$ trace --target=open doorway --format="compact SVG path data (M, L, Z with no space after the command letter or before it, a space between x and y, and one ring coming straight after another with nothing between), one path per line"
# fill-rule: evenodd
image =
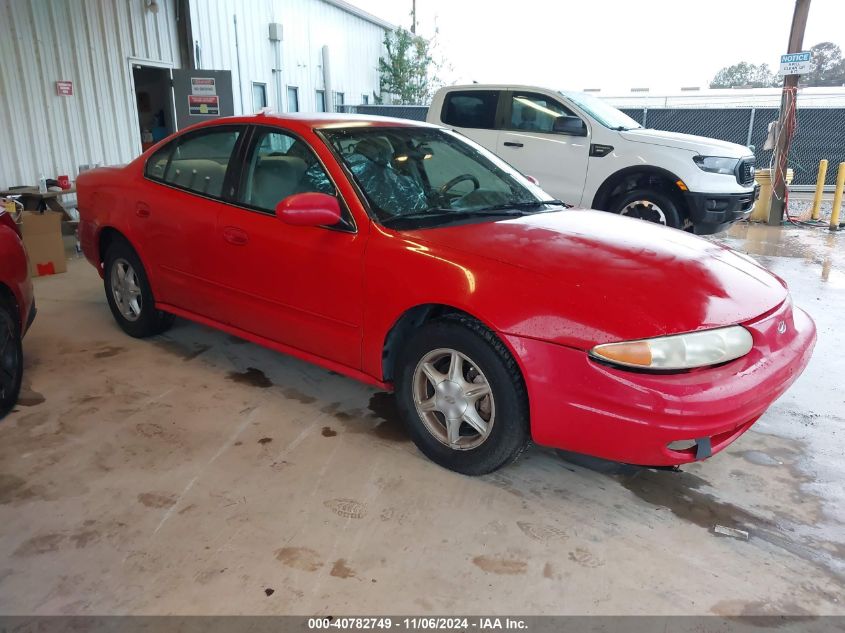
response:
M139 134L143 151L175 131L172 89L170 69L133 64L132 68L134 88L138 114Z

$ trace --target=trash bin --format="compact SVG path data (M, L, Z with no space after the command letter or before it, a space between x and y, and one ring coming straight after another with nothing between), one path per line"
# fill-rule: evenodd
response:
M755 180L760 186L760 194L753 208L750 218L751 221L756 221L767 222L771 205L772 193L771 169L763 169L757 171L755 175ZM792 183L794 176L794 169L787 169L786 178L787 187Z

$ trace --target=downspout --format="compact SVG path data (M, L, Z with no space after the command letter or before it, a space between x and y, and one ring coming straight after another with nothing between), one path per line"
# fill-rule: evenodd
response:
M322 65L324 89L326 104L326 112L334 112L335 108L334 103L331 85L331 78L329 54L329 48L327 44L322 47Z
M233 15L234 32L235 38L236 62L238 77L240 108L240 114L244 114L243 84L242 80L239 47L239 43L237 23L237 16Z

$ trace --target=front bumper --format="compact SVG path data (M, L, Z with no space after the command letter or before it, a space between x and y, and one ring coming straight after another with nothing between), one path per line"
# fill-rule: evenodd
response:
M719 194L688 192L684 193L689 215L695 233L701 235L713 234L727 229L735 222L747 219L751 214L755 202L759 196L759 185L755 185L753 191L736 194Z
M749 428L801 373L810 359L816 336L814 323L806 313L791 306L788 300L772 312L744 325L752 332L754 347L746 356L723 365L674 374L660 374L628 371L595 362L583 351L537 340L505 335L506 339L518 357L525 376L529 394L532 438L536 443L626 463L655 466L668 466L691 462L722 450ZM667 444L684 440L705 440L710 444L708 453L698 455L695 447L683 450L670 450Z

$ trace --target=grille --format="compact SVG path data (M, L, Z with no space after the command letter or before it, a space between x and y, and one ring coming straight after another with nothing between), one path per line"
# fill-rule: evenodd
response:
M753 160L744 160L739 165L737 171L737 181L743 185L751 185L754 181L754 176L755 172Z

